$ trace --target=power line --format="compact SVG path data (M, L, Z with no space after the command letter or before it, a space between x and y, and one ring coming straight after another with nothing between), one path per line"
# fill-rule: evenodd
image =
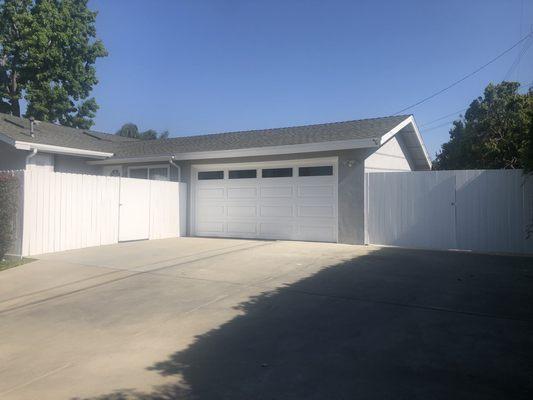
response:
M459 114L461 112L465 111L470 107L467 107L460 110L450 113L424 124L420 125L421 129L436 122L451 116ZM426 132L439 128L455 121L456 120L451 120L442 124L426 129L424 129L424 132ZM530 82L526 84L522 84L519 89L527 87L529 88L533 87L533 81Z
M450 124L454 122L456 120L449 120L451 121L446 121L446 122L430 128L424 130L424 133L440 128Z
M482 70L508 53L519 45L531 36L533 35L533 32L531 32L515 43L510 47L489 61L468 74L444 88L429 96L409 106L404 108L397 112L392 115L400 114L407 110L417 106L429 100L446 91L467 79Z
M433 124L433 123L441 120L451 116L456 115L468 109L468 107L467 107L460 110L448 114L433 120L424 124L420 125L420 128Z
M515 70L516 68L517 70L517 76L518 74L518 69L522 60L523 57L527 52L533 43L533 37L530 37L531 40L526 40L523 44L522 48L519 52L517 56L511 65L504 78L504 81L506 81L511 77Z
M520 28L519 37L521 37L523 33L523 29L524 11L524 0L521 1L520 16ZM520 62L518 62L517 69L517 75L516 73L517 80L519 80L520 72ZM523 47L525 47L525 42L524 45Z

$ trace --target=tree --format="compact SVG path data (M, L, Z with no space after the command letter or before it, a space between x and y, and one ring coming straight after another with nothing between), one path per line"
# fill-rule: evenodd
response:
M94 98L88 98L93 87L98 83L94 64L98 58L106 56L107 52L102 42L96 39L95 21L97 13L88 9L86 0L0 0L0 111L21 116L20 100L24 98L27 102L26 117L32 117L41 120L84 129L90 128L98 106Z
M133 123L125 123L115 134L120 136L138 139L143 140L147 140L164 139L168 138L169 132L165 131L160 133L152 129L147 130L142 132L140 132L137 125Z
M132 123L125 123L115 134L119 136L121 136L131 138L139 139L139 130L136 124Z
M523 168L529 171L533 171L533 90L523 95L518 92L520 84L516 82L504 82L496 85L490 84L485 88L483 96L477 98L470 105L464 116L453 122L453 126L450 131L450 141L442 145L442 149L437 155L433 165L435 169L468 169Z

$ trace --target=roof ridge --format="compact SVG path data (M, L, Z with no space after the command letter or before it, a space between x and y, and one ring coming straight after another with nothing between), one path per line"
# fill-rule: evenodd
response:
M252 129L248 130L227 131L223 132L209 133L193 135L180 136L163 139L158 140L169 141L176 139L194 138L198 138L210 136L243 133L263 132L268 131L277 131L281 130L290 129L312 127L333 125L350 123L373 120L379 120L391 118L401 117L406 118L413 114L402 114L400 115L391 115L382 117L378 117L358 119L350 120L329 122L314 124L297 125L273 128Z

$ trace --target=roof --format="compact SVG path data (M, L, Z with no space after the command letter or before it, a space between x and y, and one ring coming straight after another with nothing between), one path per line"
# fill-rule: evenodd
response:
M264 148L265 152L269 147L299 145L313 145L320 148L320 144L330 142L363 141L362 147L370 147L381 143L382 139L394 134L400 125L404 126L407 118L413 121L411 115L404 115L290 127L187 136L164 139L143 141L100 132L72 128L45 122L36 122L34 129L34 136L30 136L30 120L5 114L0 114L0 139L7 138L14 142L23 142L31 145L56 146L63 148L78 149L82 151L103 152L113 154L95 154L99 159L103 157L110 161L114 159L128 159L161 156L179 157L193 153L213 152ZM409 130L404 129L405 135L409 134L413 144L412 148L421 147L420 159L429 163L429 159L417 130L414 128ZM80 151L80 155L89 155Z
M150 141L143 141L127 144L117 149L115 156L121 158L212 151L229 150L303 144L359 139L367 139L380 138L409 116L396 116L340 122L270 129L243 131L180 137Z
M34 124L34 136L32 137L30 133L30 120L26 118L22 118L0 113L0 134L1 134L15 141L79 149L106 152L114 152L116 143L133 142L138 140L110 134L88 130L77 129L46 122L38 121Z

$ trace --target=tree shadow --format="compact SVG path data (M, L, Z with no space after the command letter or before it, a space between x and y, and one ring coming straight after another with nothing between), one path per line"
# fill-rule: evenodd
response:
M179 376L185 384L161 385L148 394L124 389L92 400L249 399L475 399L528 398L533 389L531 356L533 351L532 281L520 277L526 267L531 272L531 258L390 249L383 249L323 269L296 282L253 297L237 307L242 313L219 327L197 337L189 347L148 368L165 376Z

